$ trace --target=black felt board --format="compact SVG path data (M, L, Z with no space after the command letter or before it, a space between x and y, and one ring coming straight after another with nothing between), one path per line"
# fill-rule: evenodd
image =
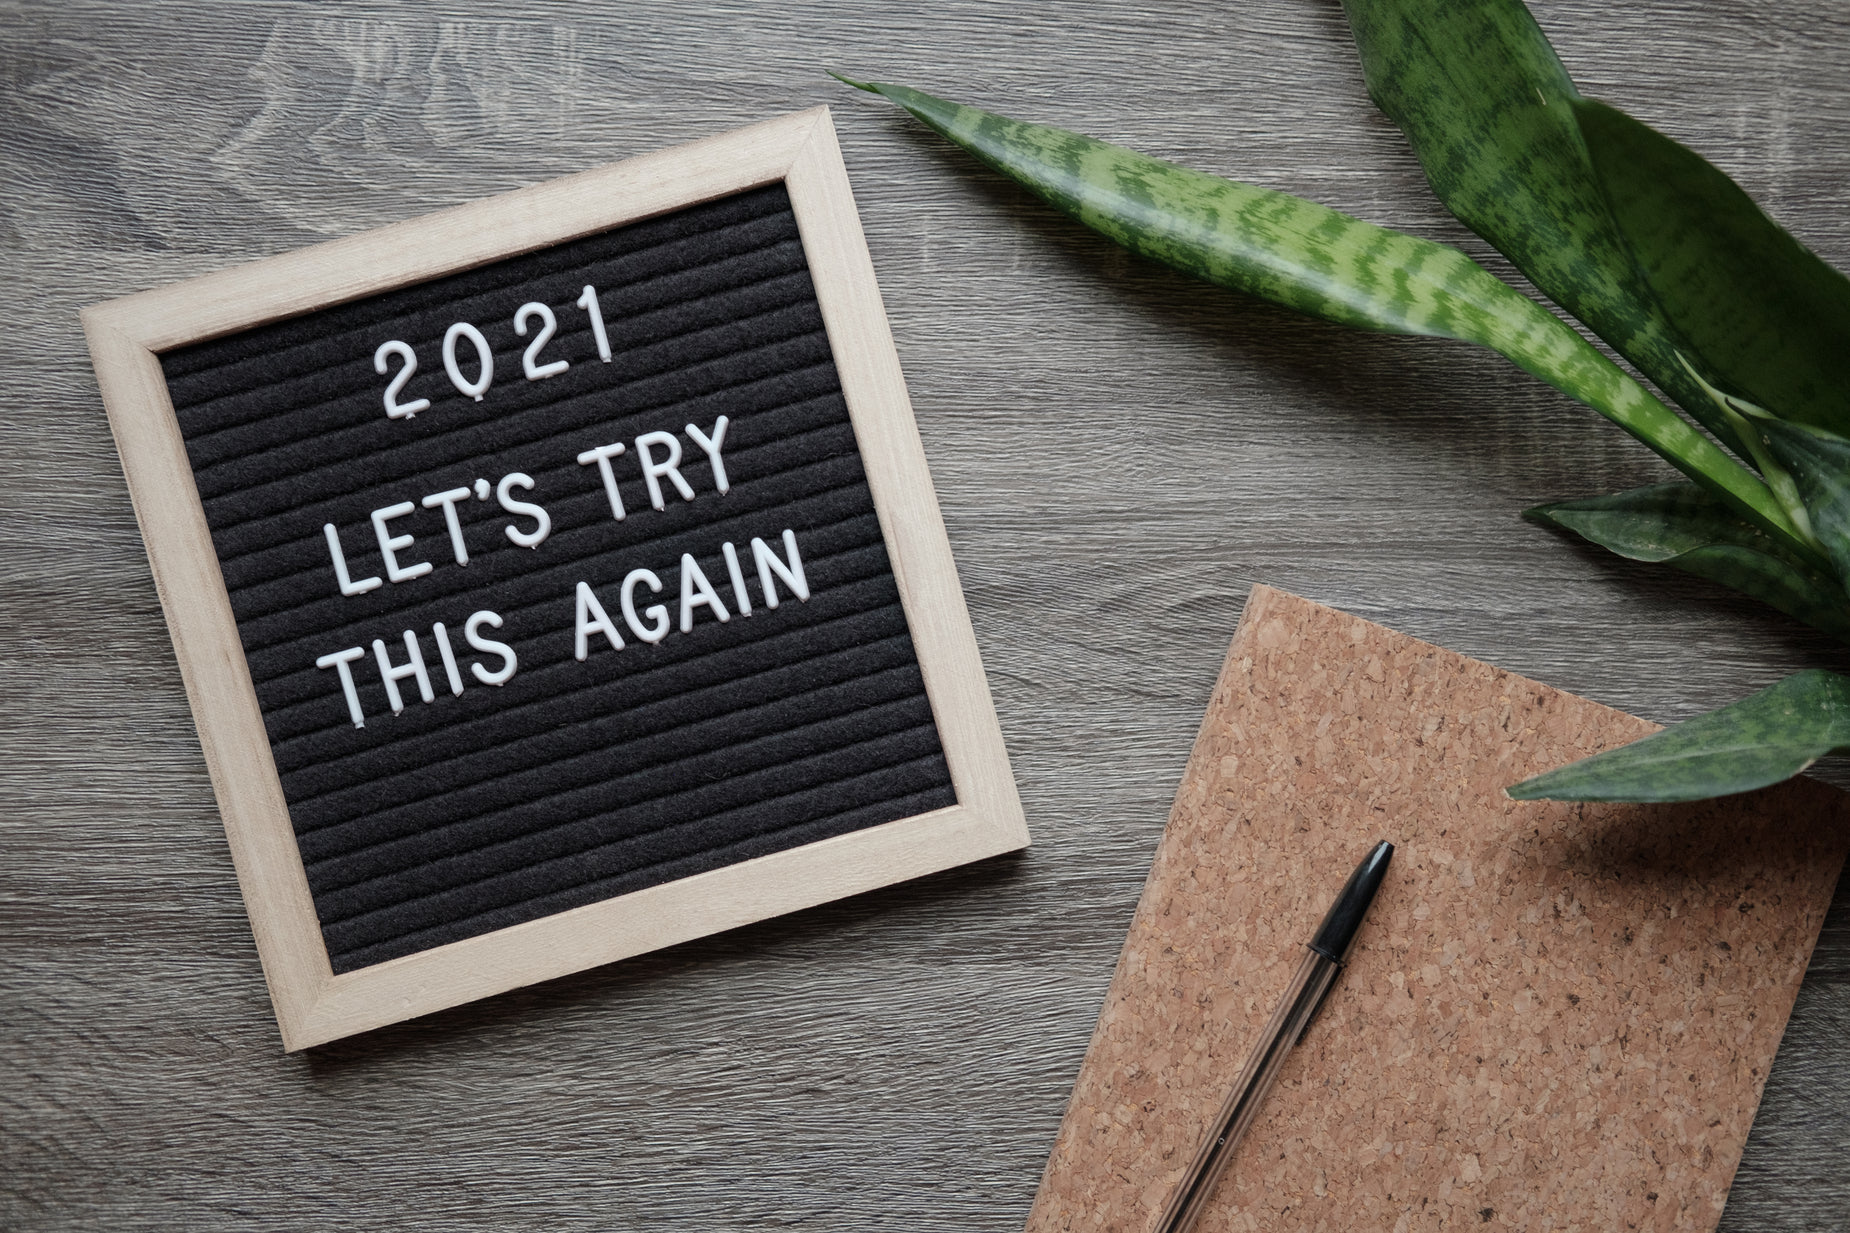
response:
M956 803L787 195L778 184L433 281L162 355L163 367L208 520L334 971L344 972L758 856ZM502 527L534 528L490 498L457 503L471 561L455 563L442 510L418 508L389 527L417 537L400 562L431 561L431 574L352 597L340 594L322 527L337 524L353 577L386 576L370 511L519 471L536 482L511 494L547 510L552 533L534 550L514 545ZM479 402L457 391L443 371L442 337L455 321L472 322L492 345L495 379ZM748 544L757 536L782 555L782 530L793 530L812 597L764 607ZM653 646L631 636L619 612L618 585L637 566L655 571L664 590L637 598L669 607L675 626ZM651 508L634 439L657 429L680 437L691 502L664 480L665 511ZM373 351L389 338L409 342L420 362L400 401L427 396L432 406L409 419L387 418ZM550 305L560 326L538 361L569 360L566 372L538 382L524 378L513 313L528 300ZM415 679L399 682L405 710L393 715L370 646L376 638L403 664L405 629L416 631L437 697L422 703ZM465 619L484 609L505 622L482 633L515 649L519 669L499 688L478 683L468 665L502 666L462 641ZM592 586L628 644L620 652L594 633L586 661L573 658L578 581ZM681 555L691 552L733 616L724 624L699 606L691 632L680 632ZM578 464L579 452L620 440L630 451L613 460L628 517L614 520L597 467ZM366 726L354 728L336 672L315 667L317 657L357 645L368 653L351 666ZM690 422L708 432L719 415L730 417L722 454L732 489L720 496L706 456L682 430ZM755 610L741 617L720 550L736 544ZM579 293L596 286L613 355L602 363ZM447 626L466 685L452 697L432 629ZM457 348L465 375L477 370L468 342Z

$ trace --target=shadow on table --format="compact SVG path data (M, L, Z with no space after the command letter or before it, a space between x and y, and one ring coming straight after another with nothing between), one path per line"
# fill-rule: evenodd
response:
M312 1048L305 1054L314 1077L335 1076L363 1069L403 1053L447 1049L466 1039L487 1040L560 1015L631 1002L666 984L715 969L773 961L804 952L840 952L844 963L854 963L863 949L892 954L894 939L874 936L900 928L911 939L918 929L954 916L989 914L1004 928L1008 917L994 901L1024 878L1027 853L1011 853L605 965ZM959 945L960 930L947 926L941 931L948 944ZM961 945L970 948L966 931Z

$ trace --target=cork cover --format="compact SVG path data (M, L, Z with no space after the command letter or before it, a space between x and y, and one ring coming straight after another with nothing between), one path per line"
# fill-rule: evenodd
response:
M1652 724L1267 587L1254 588L1211 702L1027 1226L1031 1230L1150 1230L1338 886L1376 838L1399 845L1386 882L1339 982L1223 1178L1199 1230L1710 1230L1716 1224L1850 837L1845 795L1808 779L1739 797L1674 807L1516 803L1501 790L1524 776L1651 732Z

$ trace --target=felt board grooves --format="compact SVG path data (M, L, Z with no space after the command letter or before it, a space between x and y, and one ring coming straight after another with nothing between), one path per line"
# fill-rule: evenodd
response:
M248 663L334 972L347 972L672 880L957 803L786 191L781 183L160 356ZM471 560L455 563L440 511L419 509L393 526L418 537L402 558L435 564L425 577L348 597L337 590L321 525L336 524L354 578L385 574L369 511L520 471L534 482L518 494L548 511L551 534L531 551L511 543L503 528L534 525L490 499L457 504ZM664 589L638 597L677 612L685 552L734 608L721 543L742 551L754 612L722 622L700 607L691 630L616 650L596 633L585 661L574 658L575 586L585 581L615 615L619 583L636 567L655 571ZM695 498L652 509L638 471L620 473L627 518L615 521L596 469L575 462L582 450L633 438L653 430L679 434ZM405 682L406 709L394 716L370 656L353 666L366 727L352 726L335 673L314 668L317 656L380 639L404 662L403 630L418 636L437 689L429 705ZM492 636L515 649L519 670L501 687L446 688L430 627L446 624L462 663L497 664L461 644L463 621L483 608L503 618ZM442 337L459 320L480 328L493 350L495 379L479 402L457 393L443 372ZM795 533L811 598L766 605L747 547L757 537L781 552L783 531ZM372 352L388 338L410 343L420 363L403 396L432 400L414 419L387 419ZM556 378L525 380L513 312L529 300L551 307L559 328L539 359L570 363ZM682 428L708 429L725 414L727 494ZM595 285L613 352L603 363L578 295Z

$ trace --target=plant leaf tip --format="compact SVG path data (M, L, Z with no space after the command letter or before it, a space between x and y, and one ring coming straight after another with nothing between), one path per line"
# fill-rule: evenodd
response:
M824 69L828 75L849 86L860 90L872 93L879 93L875 84L854 79L832 70Z

